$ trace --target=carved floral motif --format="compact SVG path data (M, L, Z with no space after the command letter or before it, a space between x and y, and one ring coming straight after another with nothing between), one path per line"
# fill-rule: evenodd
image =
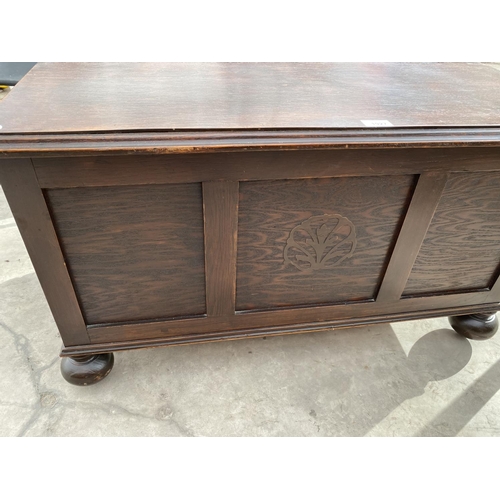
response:
M284 251L284 264L290 264L303 271L311 271L323 269L331 269L353 255L357 243L354 225L348 219L337 214L314 216L304 221L292 230L286 244Z

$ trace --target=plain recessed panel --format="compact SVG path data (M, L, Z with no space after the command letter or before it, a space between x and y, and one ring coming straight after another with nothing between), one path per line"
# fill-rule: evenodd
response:
M63 251L87 324L156 319L203 314L206 310L205 299L203 225L201 184L163 185L61 189L47 190L46 195Z

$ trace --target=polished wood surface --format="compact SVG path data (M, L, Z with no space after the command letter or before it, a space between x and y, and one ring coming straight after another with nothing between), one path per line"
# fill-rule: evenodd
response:
M47 64L36 67L0 107L0 121L9 118L0 134L0 177L62 335L64 356L90 355L118 350L273 335L439 316L460 317L452 324L463 334L489 336L493 333L492 313L500 309L500 114L499 71L482 64L280 64L140 65ZM368 128L360 120L389 120L394 127Z
M450 292L460 290L485 289L492 286L500 272L500 172L478 172L472 174L452 173L448 181L405 288L404 295L427 293Z
M475 314L449 317L450 324L456 332L472 340L486 340L492 337L498 331L499 323L498 319L496 315L496 311L484 314Z
M412 198L409 212L410 216L406 217L385 275L377 297L378 302L390 302L399 300L404 290L407 280L426 234L448 178L448 172L426 172L419 176L418 183Z
M363 120L388 120L394 127L415 127L500 125L500 71L482 64L438 63L185 63L168 64L149 63L38 63L0 105L0 133L39 133L162 130L174 131L185 130L337 128L364 128Z
M224 316L234 314L235 308L236 278L236 261L238 226L238 206L239 184L233 181L203 182L204 229L205 239L205 261L207 316Z
M212 339L253 336L265 336L268 332L283 333L298 333L302 331L332 328L342 328L373 323L412 320L422 318L446 316L450 314L467 314L474 311L480 312L500 310L500 302L491 298L488 292L473 292L460 294L440 295L429 297L410 298L390 303L380 303L373 301L303 307L245 312L219 317L194 318L154 322L144 322L129 324L90 326L88 332L92 343L100 344L104 343L137 342L138 345L151 339L164 339L166 345L183 343L183 338L186 343L202 342Z
M66 345L76 345L89 342L86 326L63 256L42 191L39 186L31 161L26 159L5 159L0 162L0 181L8 202L41 285L48 302L55 321Z
M137 341L137 332L134 340L127 340L127 324L122 328L118 326L108 327L96 327L91 329L90 333L94 340L92 344L63 348L60 355L65 356L83 355L90 353L100 353L152 347L183 345L230 340L297 334L320 331L328 335L329 331L376 324L438 317L450 314L457 315L465 315L469 313L487 314L491 316L491 311L497 311L500 307L498 302L489 304L483 303L475 305L469 302L469 306L455 307L449 307L442 309L423 309L424 303L430 304L428 298L418 299L422 308L417 312L408 312L402 313L392 312L388 314L359 317L353 315L347 320L312 321L308 323L301 322L288 325L281 325L277 327L267 326L259 328L254 326L245 329L243 320L239 322L239 328L227 330L219 330L212 321L212 328L205 333L193 333L185 329L185 333L175 336L156 335L162 326L150 324L143 324L137 325L141 338ZM96 340L104 329L108 330L103 343ZM114 334L118 340L110 340ZM113 334L109 335L109 329L113 329Z
M469 172L498 170L500 163L500 147L450 148L407 148L375 150L345 150L311 151L287 151L166 155L157 156L147 155L138 157L134 155L108 157L104 156L49 158L37 158L33 160L40 185L44 188L58 188L133 185L168 184L214 181L246 181L299 179L391 175L413 175L425 172Z
M84 189L47 190L46 195L59 239L88 324L205 314L204 253L201 184L183 185L159 185L143 187L115 187Z
M429 185L422 184L422 195L414 194L407 212L401 197L401 213L409 226L410 238L401 231L394 231L393 236L407 242L400 251L406 257L417 250L407 246L412 237L413 220L419 222L424 209L428 210L428 198L454 169L469 177L486 168L485 176L499 170L500 148L469 148L433 150L421 149L378 151L312 151L193 155L169 157L107 157L35 159L36 173L49 201L54 192L65 199L62 212L69 211L68 226L78 228L78 210L92 204L97 192L104 192L97 204L100 208L86 221L98 221L102 213L119 227L127 224L129 213L139 209L157 188L163 194L156 199L167 199L166 194L180 193L179 206L193 196L199 200L196 218L205 239L204 255L216 256L226 248L230 257L235 244L235 231L222 229L233 227L238 212L238 233L244 226L245 201L245 186L260 185L264 188L255 190L256 201L267 194L295 204L293 193L298 193L303 207L324 202L329 206L340 201L340 206L356 206L362 193L369 197L387 199L392 187L407 179L408 204L416 178L421 175ZM473 311L495 310L499 300L498 286L472 293L446 294L420 298L399 300L394 292L388 299L374 293L371 299L327 305L303 305L277 310L238 313L233 297L235 270L229 258L216 264L212 258L206 268L207 317L187 319L166 319L160 302L140 320L117 325L110 323L95 327L95 321L110 320L102 317L87 323L91 344L120 343L149 345L149 339L164 339L163 344L187 342L265 334L267 330L292 331L328 326L341 327L379 321L385 321ZM403 281L409 261L398 256L392 272L380 272L381 290L395 290ZM292 196L286 196L286 191L269 189L274 185L301 185L314 184L319 196L305 195L301 189L291 190ZM117 292L119 303L115 310L123 314L135 306L126 296ZM119 265L105 269L113 279L122 280L121 291L126 289L126 279L122 279ZM108 194L123 191L121 209L117 211L113 208L116 204ZM168 226L169 213L176 213L178 205L173 202L162 218ZM148 279L158 279L153 273L143 276L142 294L148 289ZM229 273L209 272L222 263L226 264ZM266 223L265 211L273 207L268 203L261 203L262 221ZM397 255L389 247L384 258L388 261ZM176 289L182 296L184 284L178 280ZM331 186L337 185L344 187L339 190L332 197ZM75 193L80 193L81 207L75 204ZM54 205L52 218L57 227L57 211ZM255 210L255 203L247 203L248 210ZM190 185L198 193L182 190ZM333 293L339 288L332 277ZM352 190L350 201L348 186L360 186ZM76 352L68 342L66 352ZM268 279L259 272L254 279ZM92 298L97 305L100 291ZM374 198L372 210L379 210ZM203 184L203 211L200 205ZM110 308L107 300L101 307ZM113 188L112 174L117 177ZM262 242L263 233L255 241ZM125 244L130 250L131 239ZM89 228L89 238L95 238ZM71 257L67 268L72 269ZM89 279L89 287L96 285ZM264 181L255 181L260 175ZM223 295L231 299L222 301Z
M245 310L374 299L379 286L414 188L416 179L412 176L364 176L347 178L247 182L240 185L237 278L237 310ZM286 245L293 230L310 219L323 219L325 215L338 215L347 220L337 234L327 234L338 222L329 223L322 220L317 224L308 224L307 230L301 228L294 244L302 246L298 252ZM310 255L319 263L315 268L303 260ZM321 237L322 230L333 242L325 246ZM353 237L352 243L343 243L348 237ZM335 264L343 255L348 258ZM350 233L347 224L353 225ZM328 261L329 251L333 253ZM334 257L337 250L339 257Z
M279 130L225 131L153 132L136 132L44 134L0 134L0 155L7 155L11 157L27 157L82 156L97 155L101 156L128 155L133 151L133 155L163 155L214 152L282 151L307 149L326 150L402 148L487 147L496 147L500 142L500 127L453 127L364 129L285 129Z
M113 353L105 353L103 354L96 354L88 356L70 357L66 357L61 360L61 374L66 381L74 385L83 386L93 385L109 375L114 365L114 357Z

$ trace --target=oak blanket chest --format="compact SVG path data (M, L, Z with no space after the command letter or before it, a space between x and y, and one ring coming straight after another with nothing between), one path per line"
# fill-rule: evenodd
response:
M500 292L500 70L486 64L289 64L200 64L44 63L36 65L0 104L0 180L61 335L63 376L72 383L86 385L102 379L113 367L112 351L288 333L448 315L454 329L470 338L487 338L496 332Z

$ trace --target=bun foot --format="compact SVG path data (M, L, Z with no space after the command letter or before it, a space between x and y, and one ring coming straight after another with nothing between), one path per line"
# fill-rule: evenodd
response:
M61 361L61 372L64 379L68 382L74 385L85 386L95 384L107 376L113 367L114 363L114 357L113 353L106 353L96 355L72 357L64 357Z
M499 323L495 313L489 314L475 314L460 316L452 316L448 318L451 325L454 330L461 335L473 340L485 340L490 338L497 332Z

